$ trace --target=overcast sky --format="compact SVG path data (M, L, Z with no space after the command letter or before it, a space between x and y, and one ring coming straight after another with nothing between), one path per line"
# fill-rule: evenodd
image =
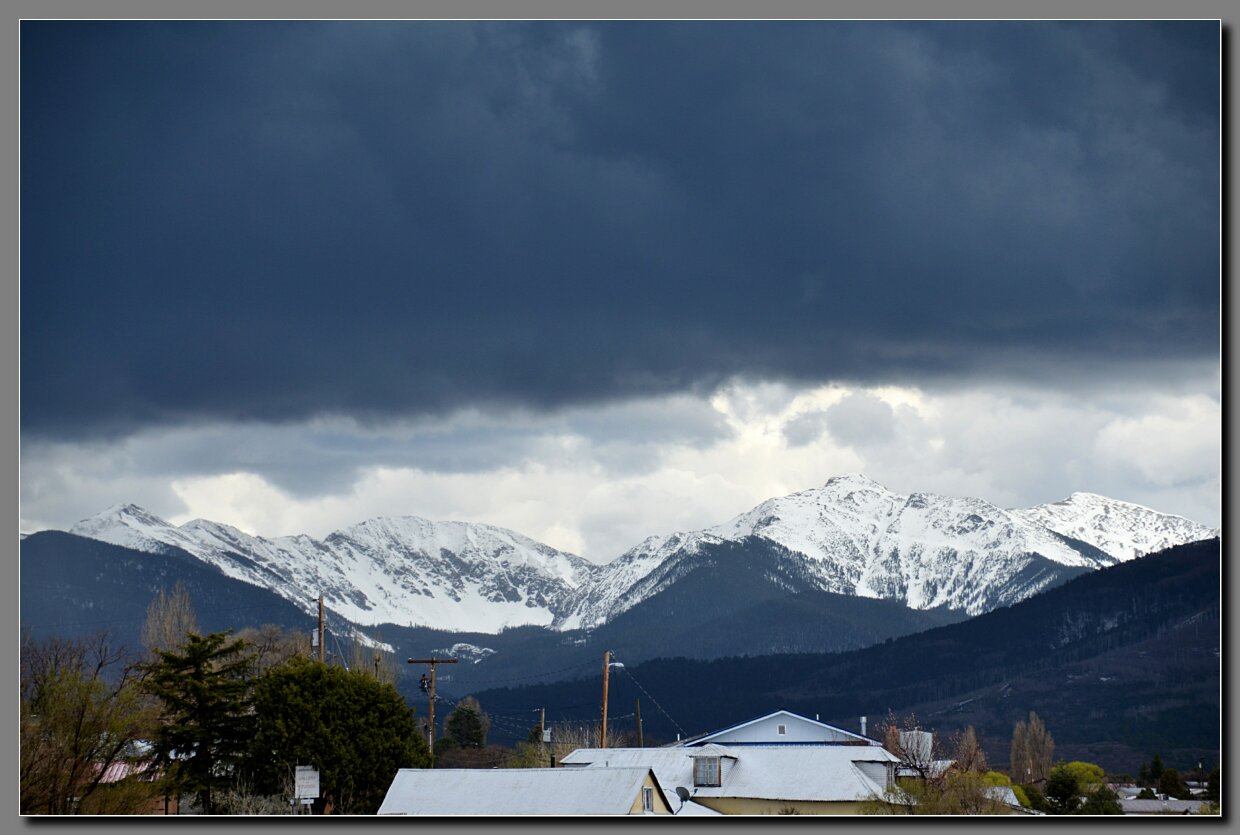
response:
M1139 23L170 23L24 21L21 30L21 529L64 528L117 502L135 502L177 523L204 516L259 534L324 533L375 515L406 514L498 524L602 562L649 535L716 524L771 496L816 486L840 472L863 472L894 490L979 496L1002 506L1026 506L1089 490L1220 525L1219 26L1209 22Z

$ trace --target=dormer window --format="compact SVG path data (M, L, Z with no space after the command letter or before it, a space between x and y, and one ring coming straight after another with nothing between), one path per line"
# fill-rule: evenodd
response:
M721 758L716 756L703 756L694 758L693 763L694 787L717 787L721 785Z

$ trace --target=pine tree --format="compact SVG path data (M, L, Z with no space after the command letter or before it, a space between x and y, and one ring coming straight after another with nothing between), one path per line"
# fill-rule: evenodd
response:
M246 748L254 726L250 696L253 660L244 641L230 638L230 632L202 635L190 634L184 644L173 650L158 650L158 659L146 666L145 688L162 702L164 723L156 732L154 742L156 761L165 768L170 787L179 791L196 792L202 813L212 812L212 791L230 784L234 767Z
M484 748L490 721L483 712L477 700L472 697L464 697L445 721L445 734L462 748Z

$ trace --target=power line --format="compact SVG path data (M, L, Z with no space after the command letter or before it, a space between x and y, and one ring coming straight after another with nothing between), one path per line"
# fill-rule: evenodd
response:
M689 735L667 712L661 705L641 684L632 674L628 667L621 668L641 691L682 734L687 737Z

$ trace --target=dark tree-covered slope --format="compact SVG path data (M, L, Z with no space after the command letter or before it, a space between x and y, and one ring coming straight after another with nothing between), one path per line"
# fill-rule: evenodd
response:
M1013 723L1033 709L1044 715L1063 752L1089 752L1112 768L1128 768L1140 756L1174 747L1184 757L1218 752L1219 676L1220 545L1217 539L1182 546L1086 575L1018 604L965 621L846 653L785 655L700 661L670 657L636 665L629 673L663 708L644 712L647 732L670 740L678 730L697 734L783 707L854 728L863 714L873 723L890 712L915 712L944 732L969 722L979 726L995 761L1003 762ZM574 683L478 693L484 708L513 711L528 705L573 705L597 700L598 676ZM577 712L582 719L596 716L588 707Z

